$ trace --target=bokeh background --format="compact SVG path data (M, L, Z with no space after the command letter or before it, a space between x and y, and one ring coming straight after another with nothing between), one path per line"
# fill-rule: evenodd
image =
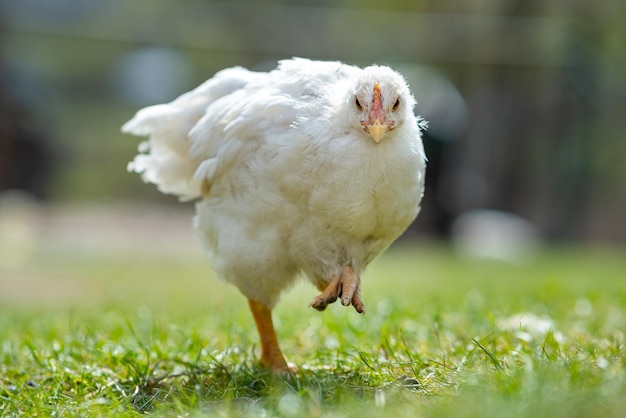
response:
M120 126L143 106L171 100L226 67L240 65L259 70L273 69L278 59L299 56L364 65L374 63L390 65L406 75L419 103L415 111L431 122L424 140L429 160L424 210L408 235L446 239L459 231L481 239L493 228L497 248L499 231L510 230L528 241L623 245L626 240L626 146L624 114L626 101L626 2L615 0L389 0L289 1L139 0L0 0L0 239L7 263L18 263L21 245L25 254L45 235L53 236L57 245L79 249L106 242L113 229L124 233L111 247L137 249L136 238L160 232L159 247L179 247L178 231L187 229L192 206L180 206L174 197L163 196L125 169L140 140L120 134ZM466 213L483 214L460 226L458 221Z

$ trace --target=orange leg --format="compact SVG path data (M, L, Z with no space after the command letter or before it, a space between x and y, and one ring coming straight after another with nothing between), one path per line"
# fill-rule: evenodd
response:
M272 319L271 312L268 308L258 302L249 299L249 305L253 315L257 328L260 337L262 353L261 360L261 364L275 373L281 373L289 370L287 363L283 356L279 346Z
M323 292L314 298L308 305L322 312L326 308L328 304L335 302L340 297L342 305L346 306L353 305L356 311L360 313L365 313L365 308L360 295L360 277L356 274L351 266L346 266L339 275L333 277L326 287L318 285L318 288Z

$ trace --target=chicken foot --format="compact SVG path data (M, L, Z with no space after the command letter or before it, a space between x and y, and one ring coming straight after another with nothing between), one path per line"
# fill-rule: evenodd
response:
M249 305L255 321L260 338L262 352L261 361L261 365L269 369L276 374L284 373L289 371L288 365L280 349L274 327L271 314L271 310L262 304L249 298Z
M310 302L309 306L321 311L325 310L328 304L335 302L339 297L343 306L347 306L352 305L358 313L365 313L365 308L361 298L360 292L361 278L356 274L351 266L345 266L340 274L333 277L326 287L320 286L321 294L317 296Z

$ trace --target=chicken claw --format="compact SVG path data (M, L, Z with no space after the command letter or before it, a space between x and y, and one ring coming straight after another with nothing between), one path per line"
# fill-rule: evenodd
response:
M358 313L365 313L365 308L361 299L360 290L361 279L354 271L351 266L345 266L340 275L333 277L329 284L323 290L321 294L317 296L310 302L309 306L321 311L325 310L328 304L335 302L340 297L342 305L347 306L352 305Z

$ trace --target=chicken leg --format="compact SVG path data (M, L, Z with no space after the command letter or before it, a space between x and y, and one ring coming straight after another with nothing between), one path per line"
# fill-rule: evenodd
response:
M261 364L265 367L269 369L274 373L279 374L289 370L287 363L280 349L274 327L271 314L271 310L262 304L249 298L249 305L253 315L257 328L260 337L262 353L261 360Z
M347 306L352 304L358 313L365 313L365 308L360 295L360 277L356 274L351 266L345 266L340 274L333 277L326 287L320 286L321 294L317 296L308 305L320 311L325 310L328 304L335 302L340 297L342 305Z

